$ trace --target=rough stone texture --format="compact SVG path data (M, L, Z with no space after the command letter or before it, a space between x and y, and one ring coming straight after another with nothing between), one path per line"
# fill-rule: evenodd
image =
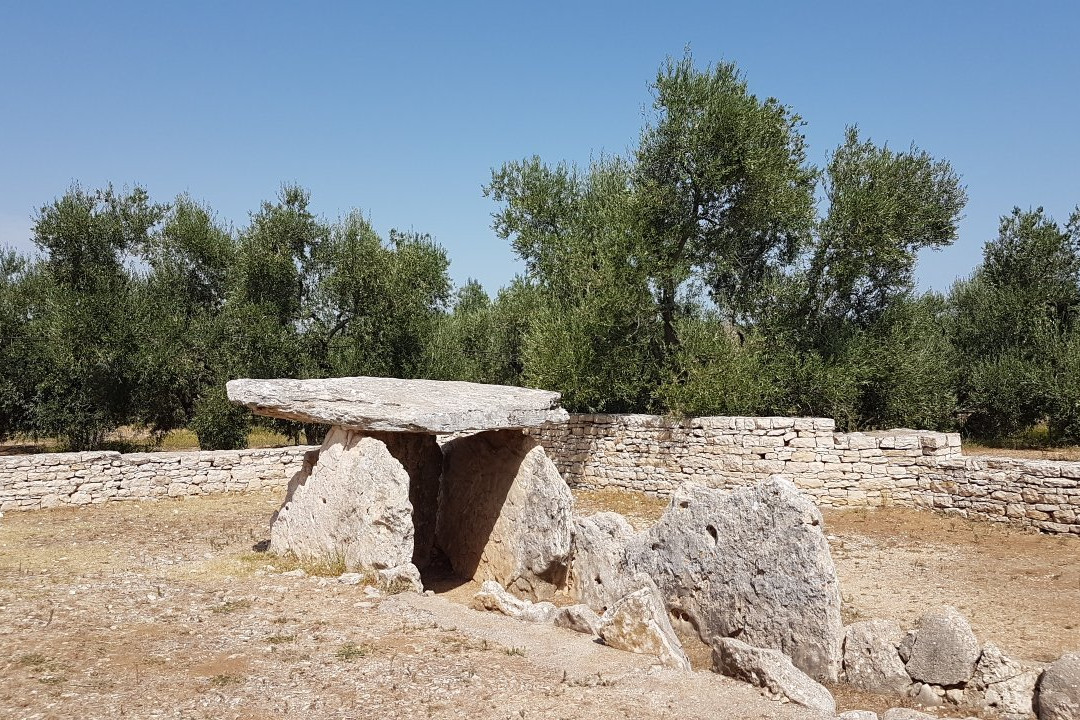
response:
M881 694L893 693L904 694L912 683L906 671L897 649L904 634L897 621L875 619L869 621L854 623L846 627L843 649L843 669L847 683L863 691Z
M587 517L573 517L572 550L568 582L568 587L571 597L600 613L604 612L619 599L640 586L632 586L631 576L627 571L625 559L627 546L636 534L633 528L623 516L613 512L603 512Z
M404 467L410 478L409 499L413 509L414 545L412 564L422 571L429 563L435 540L440 483L442 471L442 451L435 436L409 433L371 433L367 434L383 442L393 457Z
M271 520L271 550L280 553L291 552L304 561L332 561L342 558L348 571L394 569L411 564L413 553L412 507L409 498L409 476L380 440L335 427L328 434L314 464L310 455L303 469L290 481L284 503Z
M840 713L838 716L838 720L879 720L878 714L872 711L862 710L851 710Z
M1036 683L1042 670L1026 666L1003 653L996 645L989 643L984 646L973 676L966 690L964 700L969 704L989 710L1009 720L1022 720L1033 716L1033 699Z
M466 382L363 377L349 377L314 380L276 379L272 380L233 379L226 384L229 400L244 405L257 414L305 422L321 423L359 430L382 432L414 432L440 434L508 428L522 428L567 421L567 412L558 408L560 393L509 386L487 385Z
M912 679L941 686L961 685L971 680L980 652L980 646L966 618L951 606L944 606L938 610L925 613L918 619L915 629L906 634L900 645L900 653L905 662L905 669Z
M582 604L575 605L559 608L554 618L554 626L565 628L584 634L597 635L600 622L600 617L589 606Z
M836 711L835 700L829 691L795 666L787 656L777 650L757 648L736 639L724 637L714 640L712 651L713 669L719 673L760 687L776 699L786 699L797 704L819 711L826 717L833 717Z
M490 431L456 438L443 445L444 461L437 530L437 543L459 575L479 580L494 580L514 592L532 599L546 599L564 584L570 550L573 500L569 489L536 441L518 431Z
M529 622L547 623L555 620L559 609L550 602L535 603L517 598L508 592L498 582L488 580L483 583L479 592L474 595L474 604L485 610L497 611L507 616Z
M1038 683L1036 710L1039 720L1080 720L1080 652L1066 654L1048 666L1043 673Z
M881 720L940 720L935 716L909 708L891 708L883 714Z
M620 487L668 497L684 481L728 489L755 483L777 473L788 475L820 506L841 507L907 506L933 509L943 513L1035 527L1044 532L1080 535L1080 463L962 456L959 435L899 429L869 433L837 433L832 419L768 417L706 417L683 419L642 415L573 415L568 423L528 430L540 439L570 485L588 489Z
M629 543L626 558L631 570L653 578L672 614L690 623L707 644L715 637L736 637L755 646L779 650L792 659L793 663L816 679L834 681L839 676L843 635L839 585L818 509L786 479L775 477L758 485L726 494L691 483L678 488L658 524Z
M689 671L691 666L671 625L662 601L654 588L642 588L617 601L601 618L597 630L599 637L610 647L635 653L656 656L664 666Z

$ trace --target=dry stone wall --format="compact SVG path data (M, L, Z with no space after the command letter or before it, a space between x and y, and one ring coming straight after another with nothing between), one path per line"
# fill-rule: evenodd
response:
M297 446L287 448L234 451L167 452L122 454L115 452L55 453L0 457L0 511L37 509L66 505L88 505L114 500L132 500L162 497L177 497L285 486L294 473L302 467L305 454L318 447Z
M759 481L773 474L787 475L822 507L863 507L902 506L932 508L947 513L1029 525L1048 532L1080 534L1080 463L962 456L959 434L904 430L863 433L838 433L832 419L717 417L678 419L641 415L576 415L564 426L546 426L534 431L570 485L588 489L611 487L639 490L666 497L681 483L689 480L720 488L731 488Z
M665 497L687 479L726 490L783 473L824 507L878 507L891 505L930 508L946 513L1033 526L1046 532L1080 534L1080 463L963 456L957 434L901 430L867 433L837 433L832 419L717 417L678 419L641 415L575 415L564 425L550 425L528 431L539 439L569 485L589 489L609 487L634 489ZM234 451L120 454L108 452L0 456L0 511L98 503L111 500L185 496L282 486L302 467L305 454L318 448L304 447Z

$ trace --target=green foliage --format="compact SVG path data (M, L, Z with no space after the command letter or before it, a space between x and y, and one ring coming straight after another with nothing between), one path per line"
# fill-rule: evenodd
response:
M250 411L243 407L230 403L223 387L214 386L207 389L205 394L196 402L194 413L190 423L191 430L195 432L201 449L207 450L244 449L247 445L248 434L252 424Z

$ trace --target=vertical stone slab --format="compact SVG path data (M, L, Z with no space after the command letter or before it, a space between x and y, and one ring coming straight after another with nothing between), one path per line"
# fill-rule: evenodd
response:
M414 546L412 562L421 571L429 564L435 540L440 481L442 473L443 454L434 434L394 433L369 433L370 436L383 442L392 456L400 462L409 476L409 499L412 506L412 518L414 529Z
M414 537L409 475L381 440L335 426L328 434L313 465L308 459L303 469L290 481L285 501L271 521L271 550L278 553L291 552L305 562L342 562L349 571L392 570L419 580L419 574L412 565Z
M458 575L480 581L493 580L520 595L536 600L546 599L564 585L570 549L573 500L568 487L540 445L518 430L483 432L454 439L444 445L443 475L440 497L436 541Z

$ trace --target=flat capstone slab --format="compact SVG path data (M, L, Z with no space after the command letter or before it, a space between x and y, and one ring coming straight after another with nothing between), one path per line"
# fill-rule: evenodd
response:
M456 381L416 380L368 377L346 377L327 379L241 379L229 381L226 387L230 401L247 407L257 414L309 423L322 423L356 430L440 434L500 429L518 429L568 421L567 412L559 407L560 393L509 386L491 385Z

